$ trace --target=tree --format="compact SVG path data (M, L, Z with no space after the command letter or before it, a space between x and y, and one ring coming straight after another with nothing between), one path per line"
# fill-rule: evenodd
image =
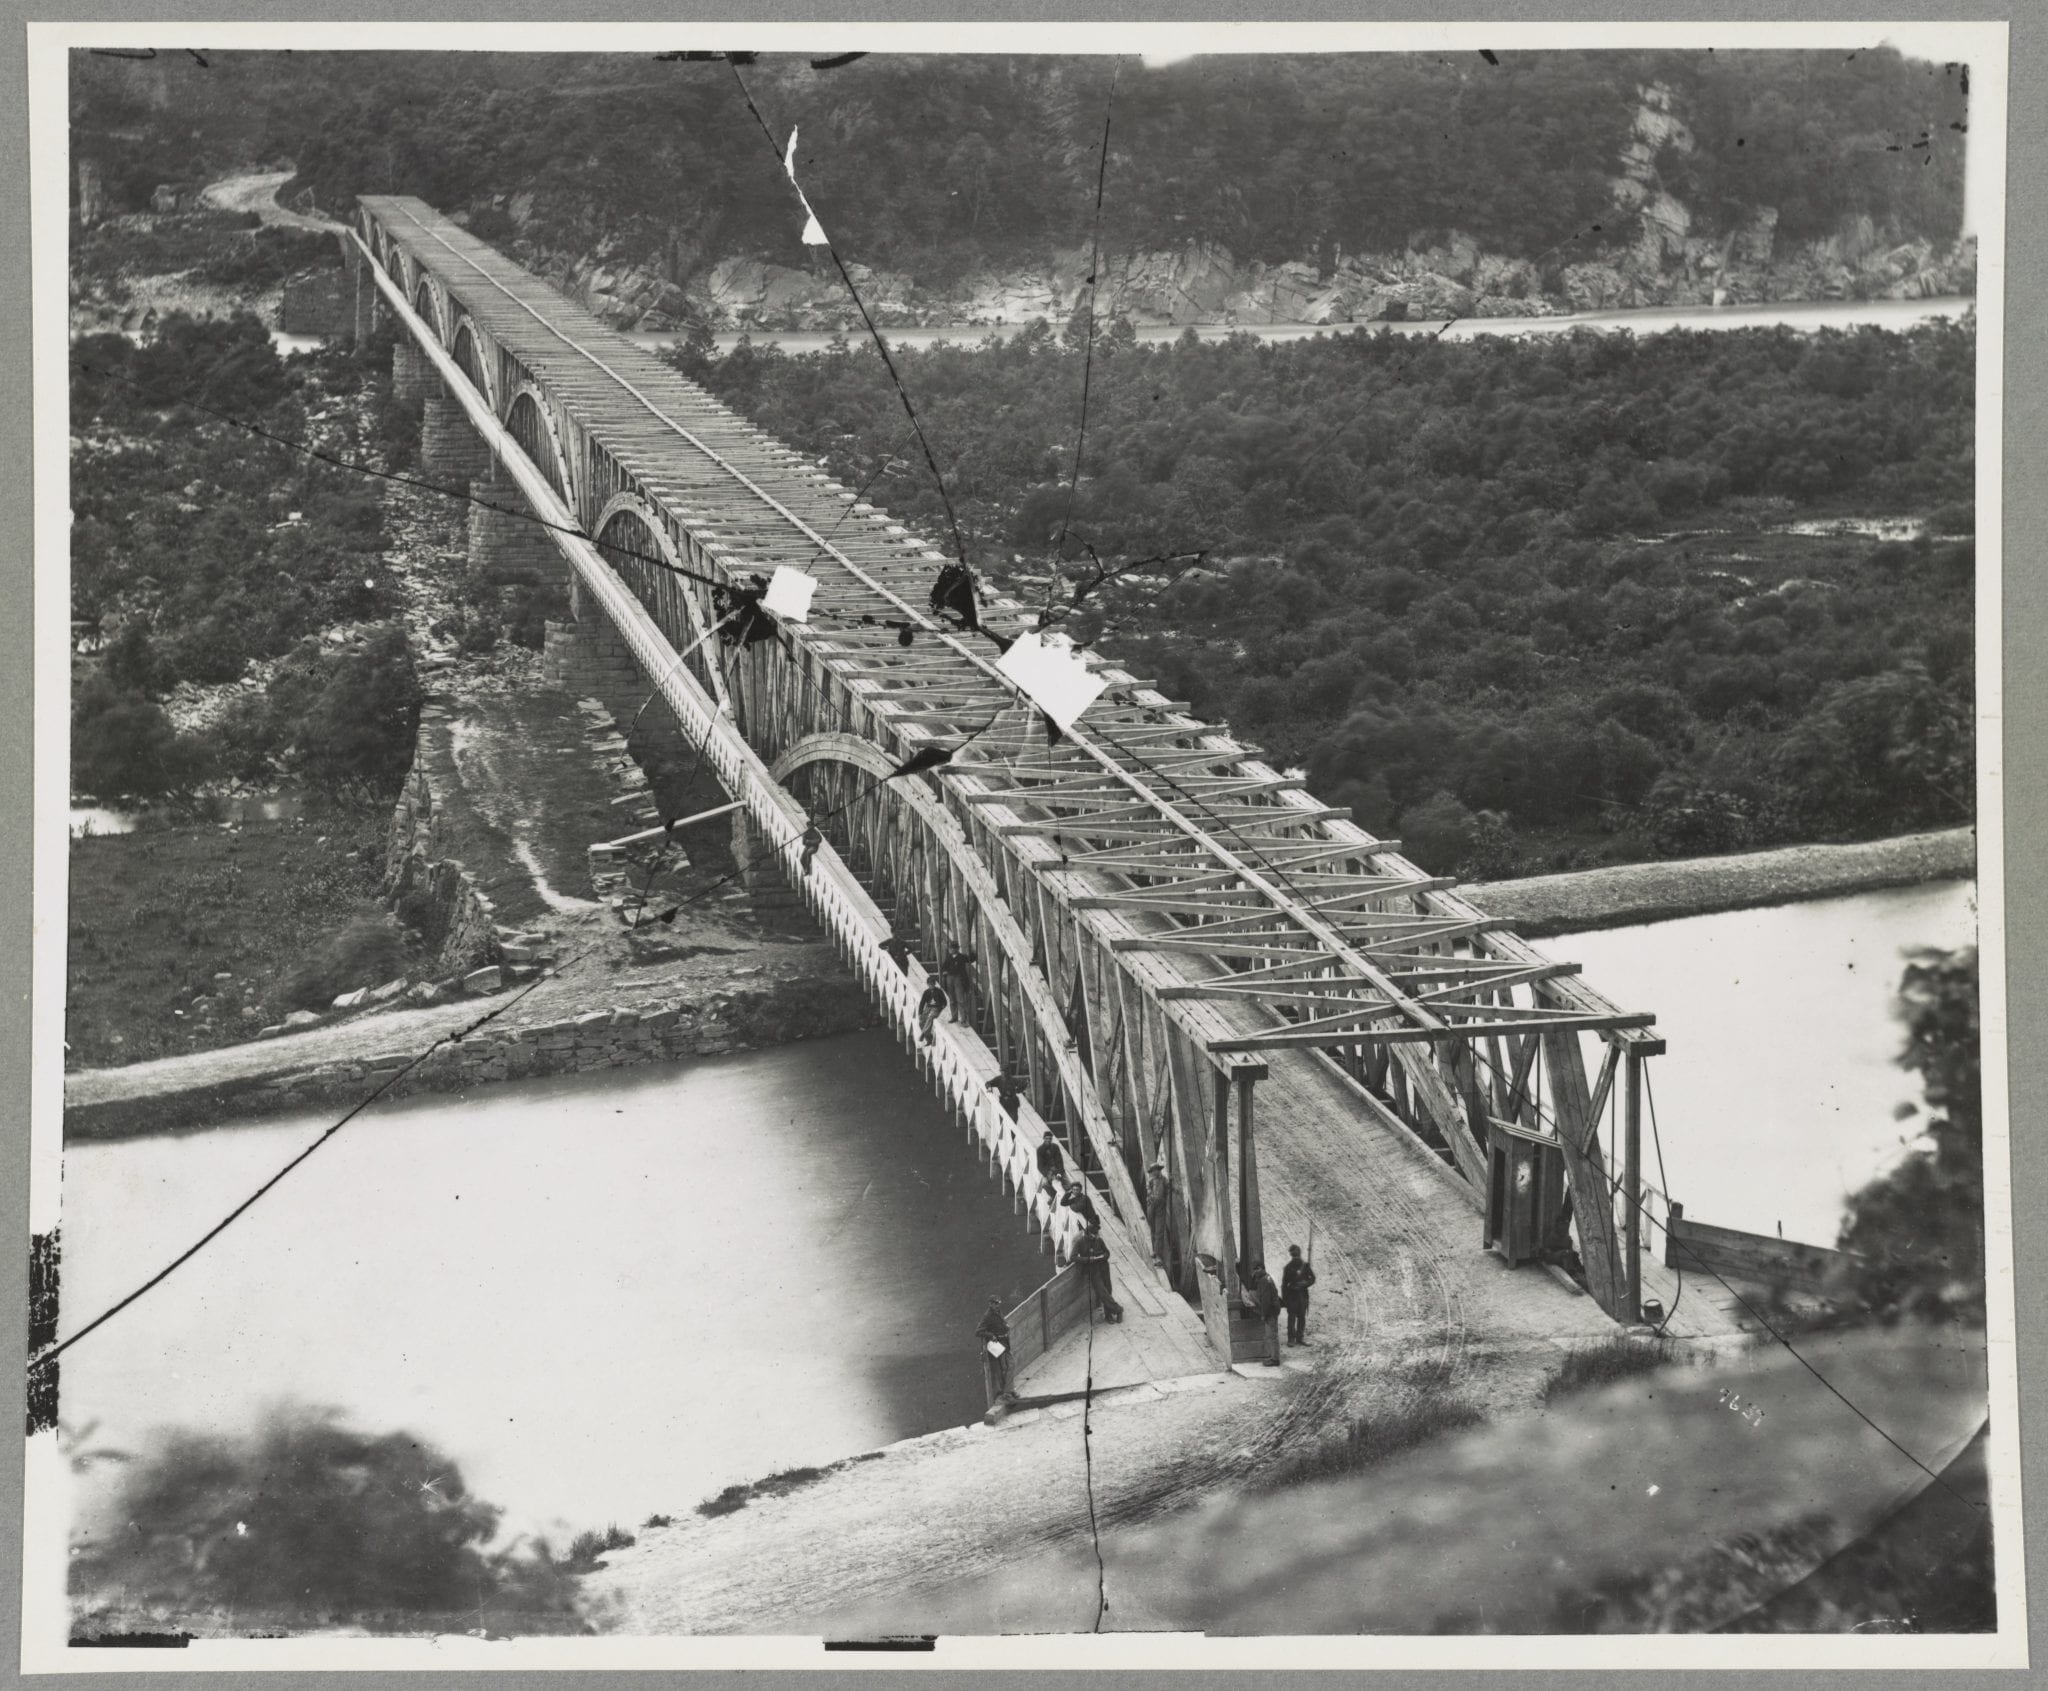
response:
M138 694L121 690L102 675L87 682L75 700L72 722L72 790L104 799L153 798L191 793L208 771L205 750L194 738L178 734L163 710Z
M1464 863L1479 837L1479 818L1453 795L1440 790L1421 803L1410 807L1400 816L1400 834L1407 856L1436 872L1453 872Z
M1841 1270L1841 1285L1864 1306L1888 1321L1902 1316L1937 1317L1980 1326L1985 1318L1984 1205L1979 984L1976 947L1946 952L1929 949L1915 953L1904 974L1897 1007L1908 1034L1899 1062L1922 1077L1925 1143L1852 1197L1838 1243L1855 1258Z
M403 626L392 622L376 630L362 650L333 663L301 722L290 760L296 770L308 781L331 792L377 801L393 794L410 764L423 698Z

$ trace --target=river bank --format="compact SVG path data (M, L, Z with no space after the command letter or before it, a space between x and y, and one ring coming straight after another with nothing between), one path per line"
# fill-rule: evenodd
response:
M66 1076L64 1098L66 1142L122 1138L179 1128L210 1127L315 1103L350 1105L430 1051L386 1091L388 1097L423 1091L463 1092L490 1081L715 1055L867 1028L876 1019L863 991L823 943L758 937L646 969L627 970L601 951L576 963L580 948L571 940L563 964L514 1000L476 1001L380 1014L249 1044ZM499 1005L503 1009L484 1029L464 1031Z
M1971 877L1977 871L1975 828L1964 827L1843 845L1807 845L1713 857L1626 865L1498 882L1476 883L1463 890L1482 909L1511 922L1524 937L1539 938Z

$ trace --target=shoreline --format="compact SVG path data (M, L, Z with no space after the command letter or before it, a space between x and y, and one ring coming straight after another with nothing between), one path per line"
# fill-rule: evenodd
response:
M65 1075L63 1111L64 1143L98 1142L228 1126L319 1103L353 1103L426 1050L432 1053L387 1088L384 1097L468 1089L488 1082L721 1055L861 1030L876 1023L865 993L822 942L769 945L622 975L597 975L533 994L475 1033L453 1038L493 1006L487 997L426 1009L382 1012L264 1041Z
M1460 890L1489 914L1507 919L1524 938L1536 939L1968 878L1976 874L1977 849L1974 825L1851 844L1803 845L1719 856L1622 865L1508 881L1476 882Z
M638 1062L686 1060L856 1030L876 1021L866 997L825 944L798 942L714 952L688 961L538 992L477 1035L444 1046L389 1090L393 1096ZM457 1031L489 1007L489 999L474 999L430 1009L384 1012L276 1038L110 1068L71 1071L64 1079L64 1134L67 1142L116 1139L229 1124L313 1103L353 1100L434 1040ZM1808 845L1719 857L1638 864L1472 885L1463 891L1532 940L1964 878L1976 872L1975 830L1965 827L1849 845Z

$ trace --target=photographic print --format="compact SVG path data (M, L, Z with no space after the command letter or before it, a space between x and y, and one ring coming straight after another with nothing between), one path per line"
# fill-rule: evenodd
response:
M2024 1662L2002 1002L1997 518L2006 44L2004 25L1465 26L206 26L34 27L39 927L24 1662L61 1670L442 1665L1269 1665L1275 1637L1304 1665L2010 1665Z

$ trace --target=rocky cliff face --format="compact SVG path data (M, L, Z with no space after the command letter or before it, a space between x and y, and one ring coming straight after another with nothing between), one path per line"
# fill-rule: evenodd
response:
M1529 316L1645 307L1968 294L1975 286L1974 241L1941 250L1926 239L1897 239L1858 216L1822 240L1780 241L1775 206L1757 206L1734 228L1712 230L1665 185L1665 171L1696 146L1669 87L1642 87L1631 136L1614 162L1613 217L1566 244L1585 255L1561 264L1556 253L1529 260L1490 252L1459 232L1390 252L1340 253L1332 263L1246 261L1214 241L1110 257L1099 308L1140 326L1222 322L1332 324L1406 318ZM829 261L807 271L739 255L717 258L679 281L624 261L611 240L587 258L543 261L547 276L616 326L657 333L699 322L712 329L819 330L858 328L858 317ZM1038 263L974 272L946 290L920 287L910 275L848 265L876 322L893 326L1064 321L1082 301L1089 256L1085 248L1050 254Z

